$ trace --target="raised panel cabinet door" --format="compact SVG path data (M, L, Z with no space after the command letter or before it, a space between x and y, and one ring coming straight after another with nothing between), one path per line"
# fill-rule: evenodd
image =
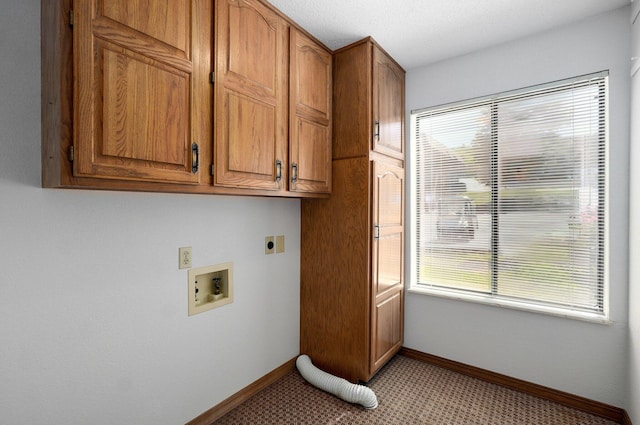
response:
M290 191L300 192L329 193L331 188L331 146L332 142L331 121L332 99L332 54L324 48L297 30L292 28L290 35L290 185Z
M404 104L405 72L390 58L376 46L373 48L373 131L372 150L400 159L404 159Z
M373 236L372 240L373 296L379 297L392 288L404 285L404 242L405 238L404 213L405 200L404 195L404 169L395 165L373 160L373 189L372 204Z
M372 324L373 328L372 333L371 372L373 374L383 366L402 347L403 341L404 294L402 287L395 289L391 292L383 299L376 303L374 307Z
M214 114L215 114L214 185L218 186L278 190L286 190L287 172L287 132L288 128L287 101L287 23L278 15L258 0L216 0L216 58Z
M201 152L210 142L211 117L200 119L209 100L207 75L211 67L212 11L210 2L200 0L75 0L74 5L74 133L73 171L76 176L131 180L194 184L200 183L202 174L197 167Z
M392 164L374 160L372 170L373 175L372 214L373 227L372 244L372 320L371 365L373 373L401 348L403 340L404 313L403 309L404 273L404 210L404 169Z

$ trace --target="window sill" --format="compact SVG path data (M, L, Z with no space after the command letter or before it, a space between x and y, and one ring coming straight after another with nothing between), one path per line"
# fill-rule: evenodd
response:
M607 315L578 311L573 311L551 306L540 305L512 300L504 299L499 299L489 296L481 294L473 294L460 291L429 288L414 284L407 288L408 292L412 293L439 297L456 300L471 302L525 311L590 322L608 325L613 324Z

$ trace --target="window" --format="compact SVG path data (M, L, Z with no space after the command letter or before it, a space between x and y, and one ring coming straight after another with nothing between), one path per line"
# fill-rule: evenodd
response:
M606 223L607 73L603 72L569 80L533 87L486 98L415 111L411 113L412 163L412 269L411 290L581 318L605 321L607 316L606 269Z

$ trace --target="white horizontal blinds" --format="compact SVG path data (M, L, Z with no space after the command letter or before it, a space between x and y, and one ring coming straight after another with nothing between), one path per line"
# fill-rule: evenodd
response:
M482 292L491 292L491 257L488 214L491 199L489 180L490 174L488 144L489 146L491 105L472 105L457 108L424 112L417 116L415 126L417 139L416 158L417 218L417 278L420 283L434 287L445 287Z
M602 215L604 178L604 157L605 135L603 80L581 81L524 95L497 104L497 148L498 226L492 230L500 251L497 257L497 291L499 295L561 305L567 308L599 311L603 304L602 293L599 289L602 279L600 241L602 236L598 217Z
M418 282L426 286L484 293L497 298L554 306L565 309L602 313L604 306L604 245L606 114L606 74L600 74L508 93L490 98L412 113L415 131L417 222L416 270Z

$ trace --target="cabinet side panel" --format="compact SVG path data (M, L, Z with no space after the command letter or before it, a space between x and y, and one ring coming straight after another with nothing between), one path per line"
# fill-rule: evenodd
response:
M369 198L369 160L365 157L333 161L334 190L330 199L302 200L301 267L301 352L309 355L317 367L352 381L368 378L371 304L369 240L370 219L368 206Z
M41 75L42 153L42 187L58 187L67 184L71 176L70 169L71 165L68 159L68 154L73 131L72 126L72 34L68 20L71 0L62 0L58 1L42 0L41 5L41 51L42 71Z
M333 118L333 159L367 155L372 134L371 115L371 65L372 47L370 43L362 43L336 53L334 57L334 67L333 77L334 81L333 100L334 109Z

